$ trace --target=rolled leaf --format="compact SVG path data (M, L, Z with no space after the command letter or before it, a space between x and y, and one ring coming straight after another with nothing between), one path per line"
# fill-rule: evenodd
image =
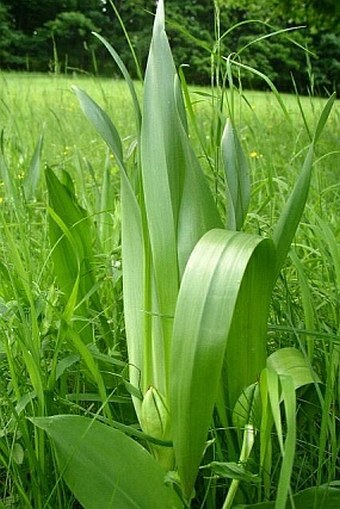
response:
M238 138L236 130L228 118L222 137L221 143L222 159L225 173L227 208L227 229L234 230L240 230L244 222L248 209L250 198L250 183L248 162L244 154Z

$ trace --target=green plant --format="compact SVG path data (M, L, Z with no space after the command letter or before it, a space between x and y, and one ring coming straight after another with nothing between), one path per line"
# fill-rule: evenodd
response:
M75 89L83 110L115 155L121 174L122 246L124 307L130 375L129 385L138 419L151 455L121 432L92 420L74 416L34 417L33 422L48 433L55 444L61 473L84 507L159 507L160 496L164 507L181 507L190 503L215 410L223 426L231 460L222 465L211 462L208 467L219 476L233 478L222 509L231 507L240 482L252 477L247 465L257 434L260 444L259 474L263 484L255 499L268 499L271 495L272 447L272 429L275 429L282 460L276 490L276 501L267 506L283 509L288 498L294 500L290 486L296 439L296 390L308 384L318 385L318 380L305 357L294 349L278 351L266 360L266 336L270 297L304 210L311 176L313 153L334 101L332 96L324 108L309 147L301 173L273 231L272 240L241 232L247 212L250 192L247 164L232 118L226 125L221 141L221 157L224 169L228 203L228 230L224 229L221 215L190 141L184 104L178 78L164 30L163 2L159 1L145 79L142 112L131 80L116 52L106 43L128 82L135 108L137 132L137 149L134 167L127 168L119 135L107 114L83 91ZM63 217L74 197L59 191L66 203L51 217L59 228L58 239L67 240L76 254L82 252L74 244L79 227L86 218L79 213L68 225ZM70 322L78 296L83 300L86 295L77 292L83 261L79 258L75 266L75 283L66 306ZM296 508L316 493L324 495L324 488L296 495ZM163 485L165 471L174 471L167 479L179 492ZM103 408L108 408L104 387L99 385ZM337 501L340 493L330 490L326 496ZM86 358L85 351L77 335L76 345ZM97 374L89 359L88 368ZM125 479L123 466L131 478ZM150 481L154 489L144 488ZM109 410L106 422L112 423ZM233 423L238 433L229 430ZM53 175L49 170L47 175L51 182Z

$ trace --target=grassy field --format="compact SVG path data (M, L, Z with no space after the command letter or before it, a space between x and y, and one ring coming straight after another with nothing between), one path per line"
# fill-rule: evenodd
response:
M123 142L124 158L130 173L137 165L135 148L137 137L133 108L127 86L123 81L80 76L56 76L0 73L0 96L0 380L0 508L62 509L79 507L57 468L55 450L43 430L33 425L29 418L64 414L90 416L127 427L143 441L131 400L127 372L127 357L122 295L120 177L117 163L82 112L71 86L76 85L88 93L113 120ZM318 485L326 484L340 478L340 424L339 419L340 375L340 104L337 100L316 148L311 186L306 208L287 260L274 287L269 311L268 354L285 347L296 347L315 371L314 385L299 388L297 395L295 453L290 484L294 493ZM249 210L242 230L269 237L302 167L310 139L326 100L318 98L301 97L282 95L285 111L274 94L235 90L233 94L227 92L223 116L232 116L250 169L251 190ZM225 215L225 183L220 171L216 127L216 111L209 89L191 87L190 91L195 118L188 117L191 139L223 219ZM222 505L229 476L207 475L201 470L194 507L213 509ZM208 448L205 463L224 460L229 444L218 430L224 426L218 415L210 435L215 445ZM74 289L67 286L68 269L89 260L88 278L77 302L73 302ZM265 495L275 499L279 475L280 447L273 440L270 479L262 477ZM244 472L237 500L241 507L262 500L258 482L246 481ZM82 238L83 259L73 259L64 244L65 236L71 244ZM53 223L53 214L61 216L63 207L72 207L73 227L65 220ZM255 474L263 452L256 448L247 468ZM72 241L67 237L75 224L81 227ZM64 234L63 241L56 231L55 223ZM136 83L137 94L142 97L142 87Z

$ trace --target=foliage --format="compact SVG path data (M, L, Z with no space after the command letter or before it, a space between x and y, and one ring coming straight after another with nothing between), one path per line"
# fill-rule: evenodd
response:
M0 32L2 35L0 39L0 67L14 67L21 66L25 64L24 58L18 56L18 51L24 40L24 36L21 31L15 31L11 17L5 5L0 4Z
M168 32L176 65L188 65L186 72L188 81L198 84L208 84L211 56L216 50L213 34L221 37L219 53L225 56L242 51L242 61L266 73L282 92L294 90L291 77L292 72L301 92L325 93L325 88L334 90L340 80L338 67L330 58L336 39L340 13L335 1L302 3L292 0L285 4L277 0L262 0L258 2L247 2L243 0L219 1L203 0L184 3L177 0L169 0L167 5L168 11ZM68 73L70 68L93 73L112 74L112 67L107 55L91 35L91 31L99 32L108 40L114 41L114 47L121 57L132 77L140 77L117 14L125 21L130 40L142 69L146 63L152 27L154 0L116 1L113 10L112 1L101 2L94 0L82 2L76 0L45 2L43 9L37 1L6 0L2 9L7 9L11 30L3 30L0 35L1 44L7 51L2 55L1 66L11 68L23 68L36 71L61 70ZM263 89L263 81L243 72L244 86ZM294 33L267 38L268 33L285 28L298 27L305 27ZM218 11L221 21L218 27L214 22L214 9ZM258 23L247 23L256 19ZM309 53L304 52L303 47L308 49ZM248 45L256 40L256 44ZM230 27L236 28L229 32Z
M279 444L280 470L277 482L275 509L283 509L288 499L296 446L296 390L303 385L317 383L317 378L304 358L295 350L277 351L265 362L266 331L271 293L286 257L304 209L310 184L313 153L333 104L334 96L326 103L308 149L302 170L273 230L272 240L240 232L246 217L250 195L246 161L233 124L227 124L222 141L222 158L226 174L227 197L230 201L228 223L235 230L223 230L221 218L204 175L191 147L182 95L164 28L163 2L158 3L144 85L142 117L132 82L119 58L109 46L105 43L126 76L135 106L137 133L136 175L131 175L126 168L121 141L117 130L105 112L83 91L75 89L83 110L107 143L116 159L121 175L123 291L131 390L138 420L143 432L150 437L149 450L165 471L177 470L177 485L184 503L190 505L215 406L224 425L229 456L242 464L247 462L253 449L256 431L260 431L259 450L264 495L267 500L271 496L272 436L274 426ZM79 436L78 426L83 422L84 432L97 424L65 416L62 422L54 417L38 421L56 443L58 460L69 486L85 507L93 507L91 493L101 480L91 476L92 464L84 457L82 468L89 469L87 483L83 483L79 465L66 453L65 430ZM255 387L253 400L242 402L245 417L240 421L240 410L236 412L242 447L229 432L232 410L248 387ZM101 377L85 352L80 335L74 343L96 381L103 406L111 422L110 410L106 408L105 391ZM102 453L96 437L89 435L79 446L80 459L89 446L93 448L92 458ZM59 225L65 223L66 213L72 210L72 198L63 193L64 205L53 219ZM231 507L238 490L240 478L233 476L223 507ZM128 482L119 496L119 503L127 508L136 484ZM106 481L99 504L106 505L117 489L115 481L111 488ZM67 239L85 218L81 216L62 231ZM113 472L120 472L120 455L111 458ZM82 251L64 243L61 251ZM139 461L129 467L137 474L141 466ZM49 189L50 196L58 198L55 185ZM88 279L89 270L82 276L79 269L77 278ZM69 317L69 334L74 335L74 327ZM117 432L117 446L125 441ZM126 439L126 446L133 448L132 439ZM71 300L76 301L72 290L66 308ZM280 407L281 402L284 409L284 421ZM88 482L94 484L88 492ZM98 429L96 436L105 432Z
M315 86L318 89L322 89L322 87L328 91L331 90L336 90L338 95L340 92L339 78L340 72L340 36L334 33L324 32L319 34L318 41L318 46L320 49L320 53L319 62L314 74Z
M92 54L97 42L93 39L91 32L98 31L97 27L93 24L92 20L87 17L81 12L70 12L59 13L53 21L49 21L44 25L46 32L49 32L50 46L55 48L55 57L58 61L57 65L60 65L59 62L65 62L65 70L72 69L87 69L91 68Z
M135 507L184 506L193 494L192 507L246 507L273 508L314 506L337 507L339 462L338 418L339 390L339 296L340 264L338 242L339 183L337 178L339 143L336 110L325 125L333 100L298 98L269 94L257 95L234 88L233 62L226 62L229 88L188 89L182 73L179 81L166 38L161 9L157 16L142 96L139 83L134 83L119 55L101 38L128 83L74 77L74 90L86 115L109 146L111 156L83 120L66 78L2 74L0 110L5 125L0 140L0 245L1 253L0 319L1 419L0 454L1 496L5 506L45 509L80 507L72 492L84 507ZM296 242L290 246L300 221ZM92 100L82 89L91 90ZM42 161L49 162L43 173Z

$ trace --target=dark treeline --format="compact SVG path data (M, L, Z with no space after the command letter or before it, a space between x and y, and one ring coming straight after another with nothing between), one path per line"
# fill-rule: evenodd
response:
M210 81L211 56L218 34L223 35L219 53L223 57L239 52L236 58L239 62L255 68L266 74L281 91L292 91L292 75L301 93L326 94L334 90L340 91L340 2L336 0L222 0L166 0L168 32L177 64L189 64L185 71L188 81L206 85ZM114 66L108 53L99 41L92 35L93 31L98 32L108 40L120 55L133 77L137 77L136 67L123 30L109 0L15 0L0 0L0 69L67 73L72 71L106 75L112 74ZM122 19L142 68L145 64L151 32L156 0L115 0L114 4ZM243 87L264 88L266 83L257 76L242 69L241 76ZM281 28L302 28L270 37L265 36ZM220 13L220 29L216 21L216 10ZM220 60L225 67L225 58Z

